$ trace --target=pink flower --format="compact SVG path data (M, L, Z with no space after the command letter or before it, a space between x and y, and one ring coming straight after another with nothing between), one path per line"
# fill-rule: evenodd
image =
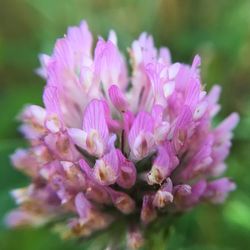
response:
M167 48L156 49L152 37L143 32L132 44L129 53L132 69L132 77L127 76L127 66L123 54L119 51L116 34L112 30L107 41L100 37L92 55L93 39L86 22L82 21L79 27L70 27L65 37L57 40L52 56L40 55L41 67L38 72L46 81L43 98L45 108L34 105L26 106L20 116L22 124L20 129L30 144L29 149L18 149L11 157L13 165L30 177L31 184L26 188L17 189L11 192L19 207L8 215L6 221L10 226L35 225L43 224L56 218L62 221L64 234L74 237L88 236L95 231L108 227L114 220L118 223L128 214L132 214L135 221L126 220L128 224L127 240L129 246L135 249L143 244L143 230L160 215L174 214L188 210L202 202L221 203L235 187L234 183L227 178L215 179L226 170L225 160L229 153L231 145L232 131L240 119L236 113L232 114L216 127L212 127L212 120L221 107L218 103L220 87L216 86L207 94L203 88L199 70L201 59L196 55L191 66L180 63L172 63L170 53ZM70 220L65 220L66 215L71 215Z

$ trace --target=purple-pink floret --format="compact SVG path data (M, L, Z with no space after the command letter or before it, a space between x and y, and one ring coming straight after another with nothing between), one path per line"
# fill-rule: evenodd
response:
M180 63L172 63L169 50L165 48L156 49L152 37L145 33L141 34L128 50L132 72L129 76L125 56L118 50L116 32L111 31L107 41L100 37L92 54L93 39L86 22L82 21L79 27L70 27L64 38L58 39L51 56L40 55L41 67L38 72L46 81L43 98L45 108L34 105L26 106L20 116L22 122L21 131L30 143L29 149L18 149L11 157L13 165L30 177L31 184L27 187L11 191L19 207L7 216L7 222L10 226L39 225L53 220L57 221L61 218L61 230L65 237L78 236L87 236L96 231L108 227L114 220L117 224L120 218L131 215L129 222L133 223L133 230L128 224L128 245L136 247L144 241L138 228L144 228L162 214L168 215L186 211L203 202L221 203L236 186L229 178L220 178L226 168L225 160L231 147L232 129L237 125L239 118L235 112L216 127L211 126L213 118L218 112L221 106L217 103L220 93L220 86L214 86L207 94L200 80L200 56L195 56L191 66Z

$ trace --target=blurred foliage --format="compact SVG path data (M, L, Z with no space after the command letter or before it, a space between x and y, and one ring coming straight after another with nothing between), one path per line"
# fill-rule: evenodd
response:
M81 19L86 19L95 35L101 35L106 36L110 28L116 30L118 35L120 48L125 52L130 43L143 31L151 33L155 38L157 46L164 45L171 49L174 60L190 63L194 54L199 53L203 59L202 68L203 80L208 89L215 83L220 83L223 87L221 102L223 108L218 119L221 120L232 111L238 111L241 116L241 122L236 131L232 153L228 160L229 169L227 174L235 179L238 188L224 205L220 206L202 205L177 220L176 227L171 229L170 237L167 243L166 249L196 250L201 249L218 250L247 249L250 245L250 175L248 171L250 143L250 6L250 0L161 0L126 0L122 1L112 0L94 0L88 1L77 0L0 0L0 156L0 250L84 249L85 246L73 241L65 242L60 241L56 235L48 232L48 228L17 230L11 231L5 228L3 220L4 214L11 208L15 206L8 193L10 189L24 185L28 181L10 166L8 155L16 148L26 144L17 131L18 124L15 118L22 106L28 103L41 104L41 96L44 82L34 74L34 69L38 67L37 55L41 52L50 53L56 38L63 36L67 26L78 24ZM154 240L160 244L158 237ZM95 244L92 249L98 249Z

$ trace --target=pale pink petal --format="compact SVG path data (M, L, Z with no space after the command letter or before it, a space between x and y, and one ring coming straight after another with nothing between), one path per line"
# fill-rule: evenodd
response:
M180 65L179 63L175 63L171 65L168 69L168 74L169 80L171 80L175 78L178 73L180 69Z
M159 59L164 60L162 61L168 65L172 64L171 63L171 54L169 49L165 47L161 47L159 50Z
M36 70L36 72L37 74L45 79L48 77L47 69L50 62L51 61L51 57L45 54L41 54L39 55L39 59L41 66L41 67Z
M70 128L67 130L69 135L73 141L74 143L75 144L80 147L84 149L86 149L87 148L86 143L87 137L87 133L84 131L80 129L74 128Z
M117 46L117 36L114 30L110 30L109 32L108 39L109 40L115 45Z

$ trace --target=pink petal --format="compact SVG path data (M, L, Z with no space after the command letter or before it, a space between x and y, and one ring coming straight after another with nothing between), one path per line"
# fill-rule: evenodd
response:
M93 175L93 170L89 165L84 159L80 159L79 162L79 164L81 168L86 175L89 179L92 179Z
M180 68L180 64L179 63L175 63L171 65L168 69L168 76L170 80L174 79L178 73Z
M170 173L170 160L168 154L168 153L163 147L159 147L157 156L153 163L153 165L149 173L148 174L148 184L150 185L157 184L161 184L166 178Z
M128 195L125 193L116 191L112 189L108 189L109 194L110 193L112 201L115 207L123 213L125 214L129 214L133 212L135 208L135 203L133 199Z
M117 184L122 187L125 188L130 188L135 184L136 178L136 170L135 166L133 162L128 160L125 158L120 150L117 150L117 153L119 164L120 173L118 178L117 180Z
M83 129L86 133L87 134L86 143L86 149L89 153L94 155L98 157L102 156L106 150L109 138L109 132L107 123L106 118L106 113L105 109L104 104L103 102L96 99L93 99L88 105L85 110L83 118Z
M140 214L141 219L144 224L147 224L151 222L156 219L157 215L156 211L153 205L153 196L151 195L145 195L144 194L142 207L141 212L141 216Z
M223 133L229 132L234 129L237 125L239 121L239 115L237 113L233 113L227 117L216 129L216 131L221 131Z
M118 177L119 173L119 168L117 154L115 149L114 148L111 152L105 155L104 156L104 157L96 161L94 168L94 170L93 175L96 181L101 185L110 185L115 183Z
M114 30L110 30L109 32L108 39L110 41L115 45L117 46L117 36Z
M152 135L154 123L152 118L149 113L143 112L139 112L137 116L134 121L129 133L128 138L129 145L132 152L132 157L133 157L138 160L143 158L145 157L152 151L154 143L153 139L153 135Z
M72 47L73 51L74 51L77 53L84 54L88 56L90 56L91 52L91 49L93 40L91 32L90 32L87 24L86 21L82 21L79 27L69 27L68 30L66 38L69 42Z
M103 102L96 99L94 99L89 103L85 109L83 117L83 129L88 133L92 130L96 130L99 134L105 143L107 141L108 135L109 134L107 124L105 117L105 110L103 104Z
M236 188L236 184L227 178L225 177L223 178L212 181L209 183L208 184L205 191L203 195L203 197L209 200L213 203L222 203L227 197L229 193L230 192L235 190Z
M87 220L89 218L91 211L92 207L90 202L86 199L83 193L78 193L75 198L75 206L78 213L81 218Z
M162 208L169 204L169 203L173 202L173 196L172 192L173 190L173 186L172 182L170 178L169 177L166 181L156 193L153 200L153 204L155 207Z
M181 184L174 186L174 196L177 197L177 196L181 197L190 195L192 190L191 186L187 184Z
M124 95L117 85L113 85L108 89L110 99L115 108L121 112L123 112L127 111L128 107L128 104L126 100Z
M94 55L95 73L99 77L103 84L105 93L107 93L109 86L114 83L119 83L122 89L126 83L126 68L122 57L118 49L113 43L113 42L109 40L106 43L104 40L100 39L99 40L96 47Z
M75 144L80 147L84 149L86 149L86 144L87 136L86 132L80 129L74 128L70 128L67 130L69 135L73 141L74 143Z
M191 79L186 89L185 96L185 105L189 106L190 109L193 113L197 105L199 100L200 90L200 85L199 80Z
M36 70L36 72L37 74L45 79L48 77L47 69L50 62L51 61L51 57L45 54L41 54L39 55L39 59L41 66L41 67Z
M192 114L190 108L186 106L184 106L182 111L178 117L176 123L174 131L173 140L176 152L178 152L184 145L188 137L188 133L190 129L191 131L192 118Z
M199 55L196 55L193 60L191 68L192 71L195 71L201 64L201 59Z
M171 63L171 54L169 49L165 47L161 47L163 48L160 48L159 53L159 58L163 60L163 62L167 64L168 65L172 64Z

